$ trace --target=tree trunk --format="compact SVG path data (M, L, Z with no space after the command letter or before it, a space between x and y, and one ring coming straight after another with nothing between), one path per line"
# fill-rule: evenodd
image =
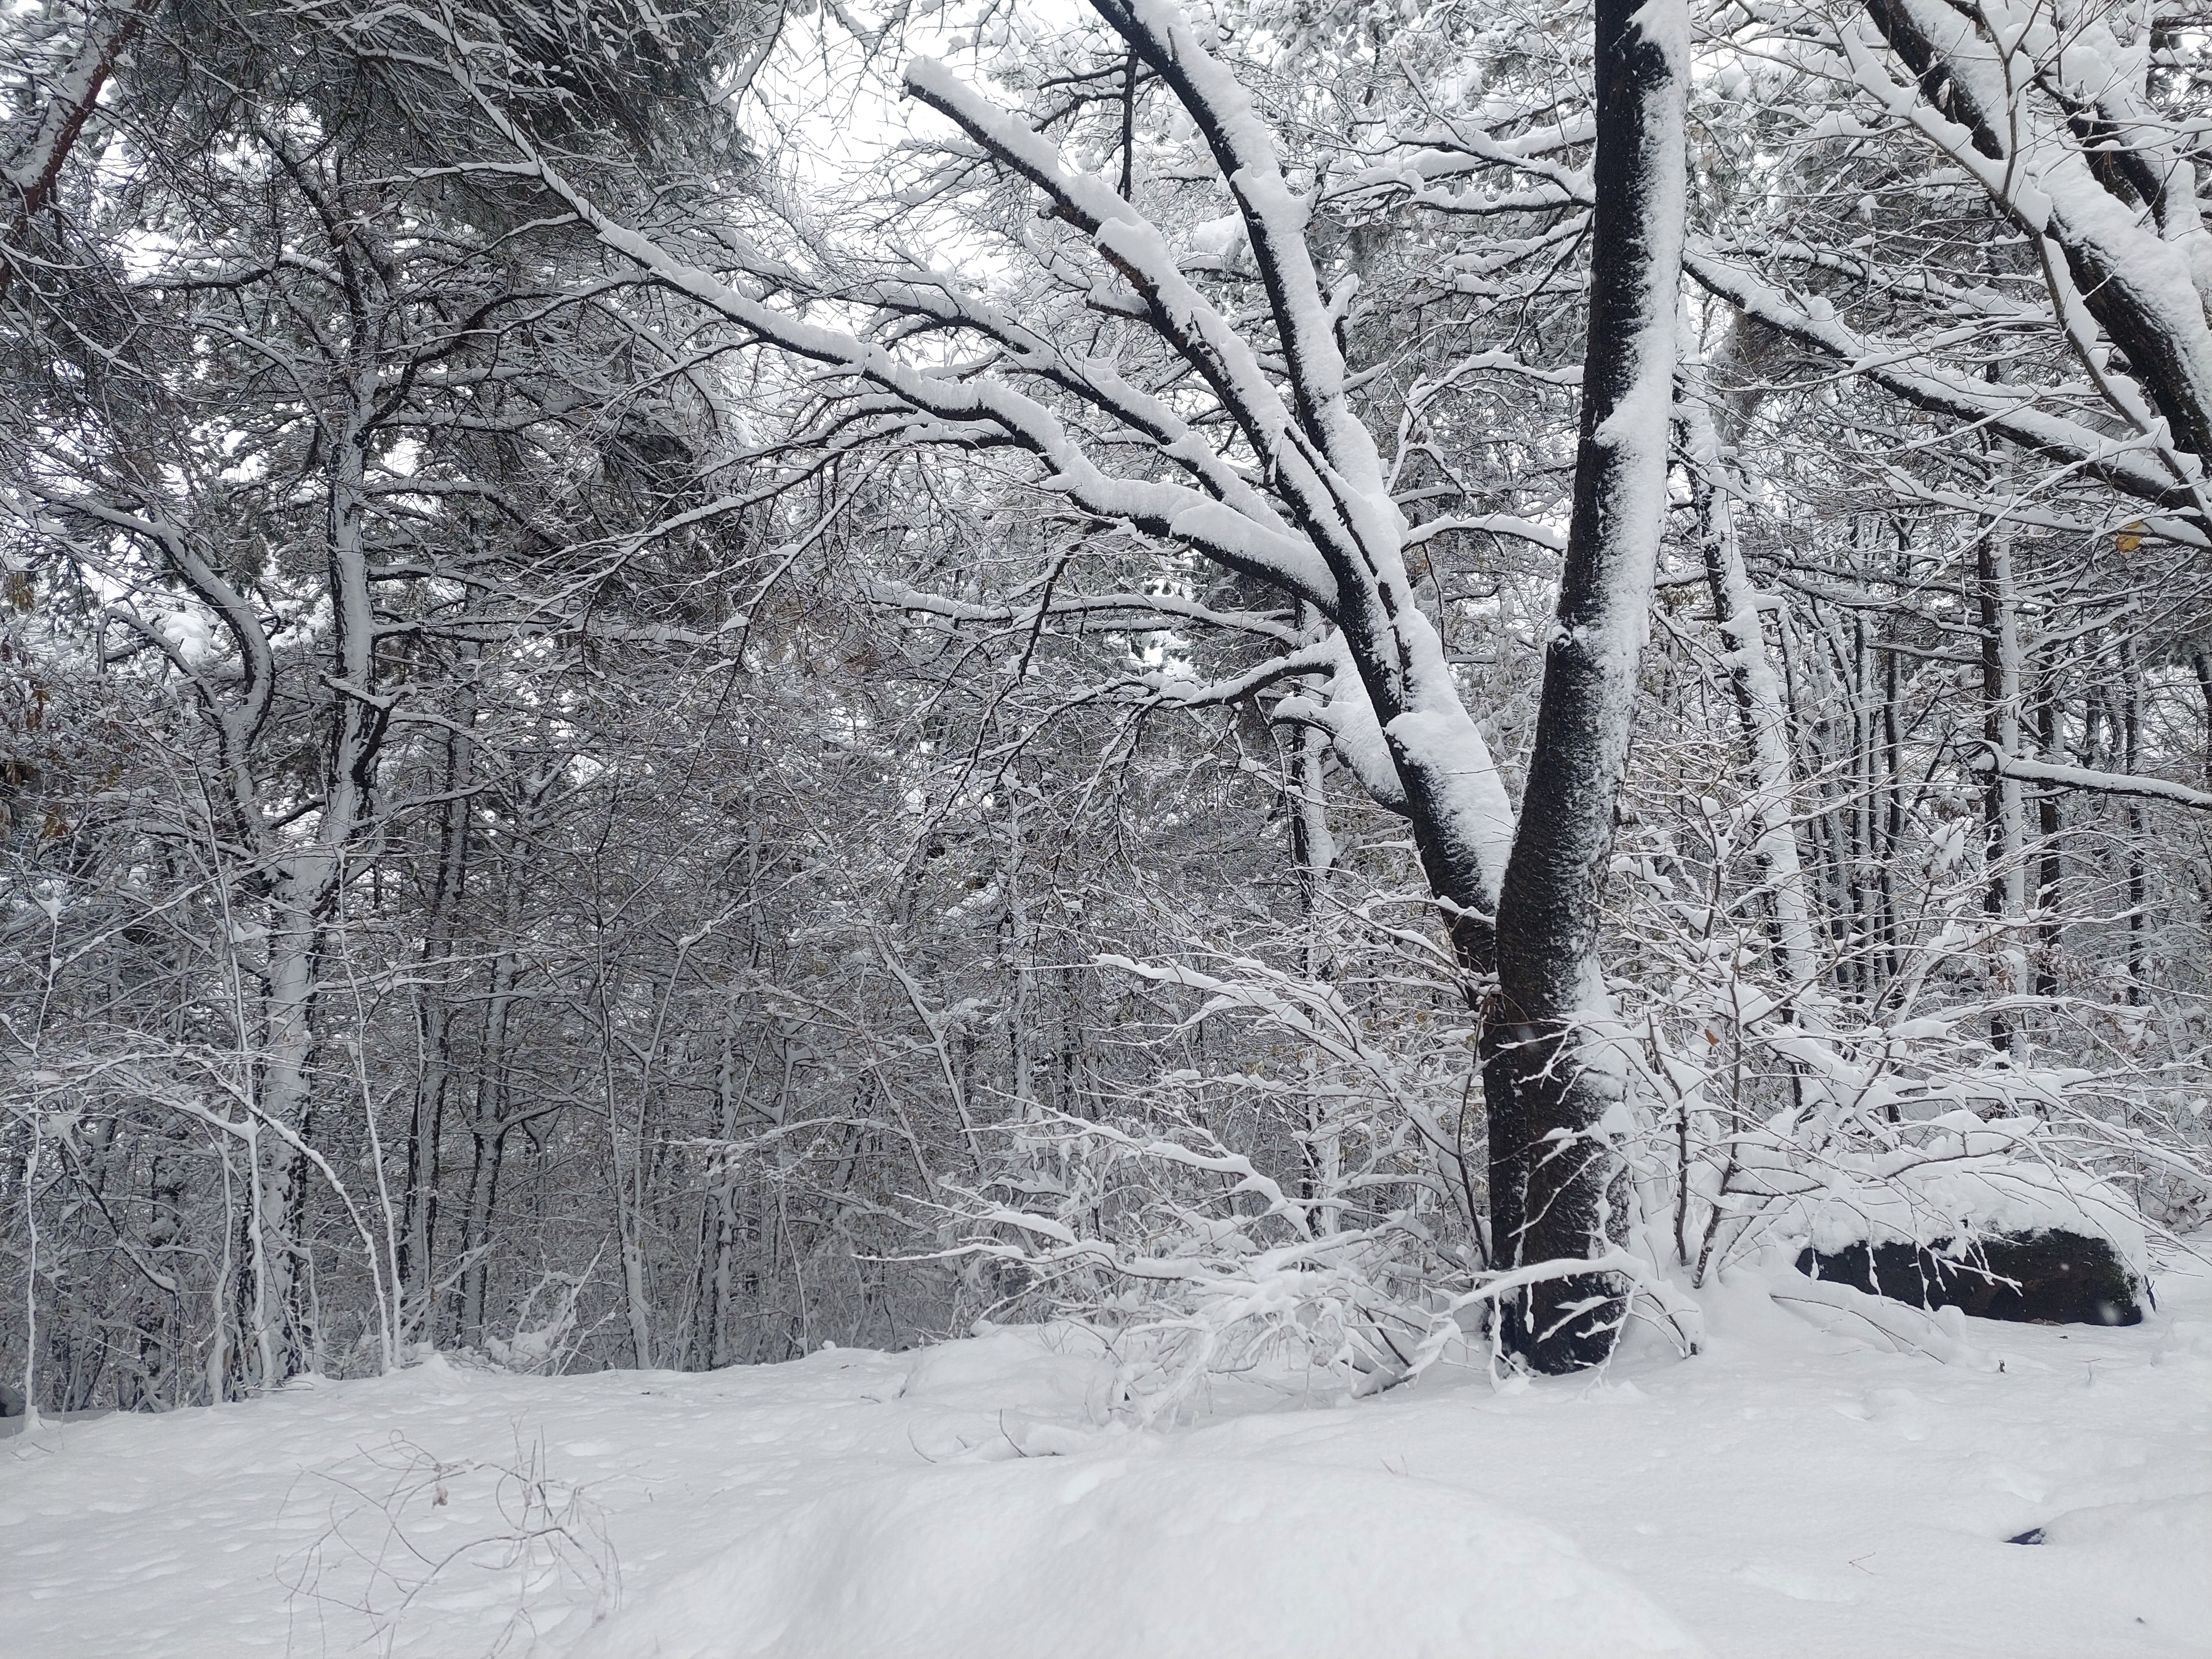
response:
M1671 0L1598 0L1595 47L1596 125L1591 302L1572 519L1521 817L1503 884L1497 930L1498 995L1485 1040L1493 1224L1498 1258L1506 1267L1604 1255L1626 1235L1628 1185L1614 1140L1626 1124L1624 1072L1590 1029L1609 1012L1598 957L1601 886L1613 842L1618 793L1632 726L1656 553L1665 514L1685 186L1682 121L1687 22ZM1625 1288L1617 1273L1572 1272L1532 1285L1501 1310L1503 1341L1536 1370L1558 1373L1601 1362L1611 1353L1626 1313Z

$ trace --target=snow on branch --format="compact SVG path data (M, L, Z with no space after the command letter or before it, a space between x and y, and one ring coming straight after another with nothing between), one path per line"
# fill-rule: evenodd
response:
M1857 337L1829 312L1799 303L1742 267L1693 246L1685 254L1684 269L1696 282L1743 314L1814 350L1925 412L1956 418L2007 439L2029 452L2077 469L2136 500L2194 516L2202 511L2196 490L2148 459L2157 452L2140 435L2112 438L2087 425L2048 413L2029 391L2003 388L1911 364L1922 356L1922 347Z
M2197 810L2212 811L2212 793L2155 777L2114 773L2090 768L2050 763L2016 756L2000 756L1986 749L1967 763L1973 769L2029 783L2042 783L2065 788L2161 800Z

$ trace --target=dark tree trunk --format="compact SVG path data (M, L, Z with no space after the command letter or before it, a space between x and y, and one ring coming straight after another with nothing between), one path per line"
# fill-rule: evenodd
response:
M442 792L447 797L441 819L430 921L422 953L426 982L417 995L422 1054L406 1143L406 1174L397 1267L403 1322L410 1334L429 1324L434 1282L434 1248L437 1234L444 1114L451 1082L453 1011L459 990L453 963L459 909L466 881L477 701L473 683L464 682L453 727L447 733Z
M1900 687L1899 653L1886 645L1883 653L1883 699L1881 725L1883 758L1883 854L1881 872L1884 950L1883 975L1885 988L1902 970L1893 866L1904 845L1905 823L1903 748L1899 718ZM1898 525L1896 584L1900 593L1909 588L1911 575L1909 530L1901 520ZM1894 629L1894 621L1885 625L1886 636Z
M2201 647L2192 652L2192 661L2205 711L2206 720L2203 759L2203 771L2207 784L2212 784L2212 654Z
M489 1284L491 1235L505 1139L512 1128L508 1070L514 1009L522 967L516 942L521 930L522 901L520 875L509 876L504 916L505 948L495 964L481 1042L473 1107L467 1123L475 1151L458 1255L465 1265L458 1285L457 1330L461 1340L471 1346L482 1344Z
M2143 849L2146 823L2139 801L2128 797L2124 809L2127 848L2128 983L2126 995L2130 1006L2142 1006L2146 965L2148 875ZM2132 642L2124 638L2118 646L2122 674L2121 735L2121 769L2127 775L2136 775L2141 764L2139 740L2141 684Z
M2019 754L2015 622L2012 611L2010 556L1999 529L1983 536L1977 548L1977 595L1981 628L1981 662L1984 711L1984 738L1992 756L2008 761ZM1993 947L2001 951L2004 925L2017 917L2014 890L2021 875L2021 786L1993 764L1984 787L1984 911L1992 924ZM2008 1054L2014 1054L2014 1022L2001 1000L2013 988L2001 983L1993 988L1997 1005L1988 1017L1991 1048Z
M2062 824L2059 790L2051 787L2038 793L2039 850L2035 906L2038 920L2038 943L2034 981L2036 995L2046 1003L2045 1021L2051 1018L2049 1005L2055 1001L2060 988L2058 969L2063 943L2061 904L2063 869L2060 842ZM2037 733L2040 758L2047 764L2062 764L2065 758L2060 749L2058 666L2055 652L2048 665L2037 710Z
M1498 1260L1507 1267L1601 1256L1626 1236L1628 1186L1614 1140L1624 1080L1588 1030L1606 1007L1597 951L1601 885L1613 844L1620 782L1634 715L1638 673L1664 513L1684 183L1681 118L1685 20L1666 0L1599 0L1596 19L1596 135L1591 304L1572 520L1522 811L1501 893L1497 933L1498 994L1486 1033L1484 1080L1490 1123L1491 1191ZM1625 1313L1625 1286L1615 1273L1570 1273L1532 1285L1501 1310L1504 1344L1538 1371L1560 1373L1601 1362L1611 1353Z

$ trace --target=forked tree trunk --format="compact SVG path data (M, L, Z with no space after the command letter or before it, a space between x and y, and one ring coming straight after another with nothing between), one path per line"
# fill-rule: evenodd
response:
M1591 304L1571 527L1520 820L1503 884L1497 929L1498 994L1486 1032L1485 1088L1490 1119L1491 1192L1498 1256L1505 1267L1602 1256L1626 1235L1628 1188L1615 1139L1626 1124L1623 1073L1591 1028L1608 1012L1598 954L1601 885L1613 846L1617 801L1633 719L1656 552L1665 513L1685 190L1682 121L1687 19L1674 0L1598 0L1595 49L1596 125ZM1625 1315L1625 1285L1617 1274L1599 1270L1540 1279L1502 1309L1504 1341L1536 1370L1558 1373L1601 1362L1611 1352Z
M1503 781L1406 571L1403 525L1373 440L1355 409L1332 295L1308 245L1309 205L1291 186L1264 117L1200 30L1171 3L1091 3L1194 125L1237 207L1267 301L1280 379L1196 288L1136 210L1036 128L927 58L907 65L906 90L1045 198L1054 217L1092 241L1132 295L1127 313L1212 386L1222 414L1261 459L1266 487L1220 465L1206 434L1170 406L1081 370L1085 397L1139 441L1173 457L1191 483L1103 471L1050 409L1003 377L945 377L758 299L623 223L565 178L487 88L455 70L472 104L516 155L493 164L507 179L520 168L619 258L764 341L930 416L986 424L1049 466L1050 487L1082 509L1186 544L1226 570L1266 580L1328 616L1340 654L1327 709L1307 707L1380 804L1402 815L1469 978L1499 972L1501 1018L1485 1064L1494 1073L1493 1203L1509 1260L1584 1259L1618 1231L1616 1152L1592 1131L1619 1098L1619 1082L1587 1077L1581 1032L1595 1004L1597 884L1607 855L1663 511L1685 190L1682 120L1688 27L1683 0L1600 0L1592 310L1573 532L1540 717L1527 818L1516 836ZM1569 1272L1511 1316L1511 1340L1542 1370L1571 1370L1610 1352L1620 1304L1613 1279ZM1547 1313L1585 1297L1595 1283L1606 1293L1563 1327ZM963 1085L946 1065L956 1107Z

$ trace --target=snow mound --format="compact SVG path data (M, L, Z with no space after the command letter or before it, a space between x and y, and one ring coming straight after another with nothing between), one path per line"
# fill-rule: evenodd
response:
M2203 1632L2212 1620L2212 1491L2142 1501L2079 1509L2059 1515L2039 1528L2041 1544L2064 1553L2081 1553L2103 1582L2172 1627Z
M2166 1549L2184 1559L2201 1564L2212 1560L2212 1492L2130 1504L2103 1505L2074 1510L2056 1517L2041 1528L2045 1543L2061 1547L2106 1547L2129 1552Z
M902 1399L996 1411L1012 1404L1041 1413L1101 1416L1111 1398L1115 1369L1097 1336L1070 1324L1010 1328L985 1328L969 1339L921 1348L900 1388Z
M1254 1651L1284 1659L1385 1651L1400 1659L1617 1659L1704 1650L1640 1592L1540 1523L1444 1485L1381 1474L1228 1460L1152 1457L1056 1459L942 1467L849 1486L804 1504L604 1624L577 1652L578 1659L651 1654L672 1659L1212 1659Z

